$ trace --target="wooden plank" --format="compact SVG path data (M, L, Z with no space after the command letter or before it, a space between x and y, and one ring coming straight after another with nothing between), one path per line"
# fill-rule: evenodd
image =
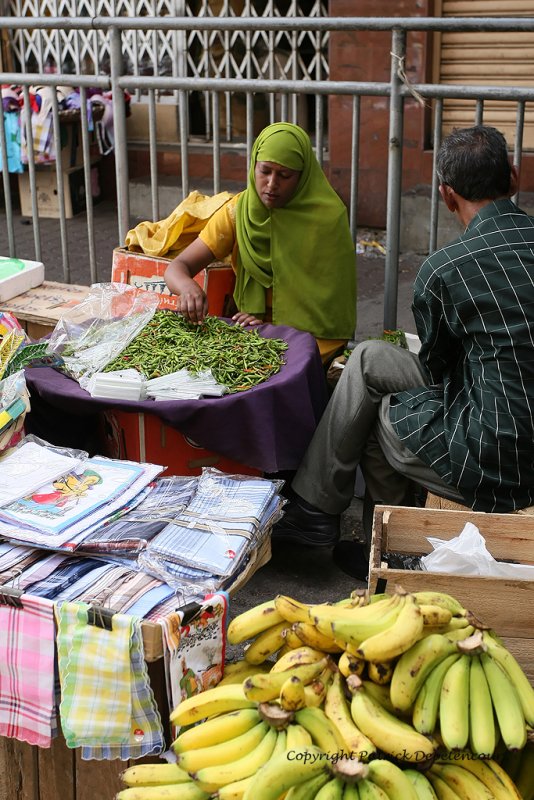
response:
M502 637L504 645L510 650L521 665L531 683L534 685L534 638L518 638Z
M121 772L127 767L127 763L120 760L106 761L82 761L79 749L76 750L75 785L75 800L105 800L113 798L120 790L126 788L120 779Z
M33 747L26 743L0 736L0 799L5 800L41 800L39 794L38 763L37 748Z
M53 740L51 748L34 748L38 753L39 783L39 800L76 800L74 780L75 760L75 752L67 747L63 736L60 732L57 737Z

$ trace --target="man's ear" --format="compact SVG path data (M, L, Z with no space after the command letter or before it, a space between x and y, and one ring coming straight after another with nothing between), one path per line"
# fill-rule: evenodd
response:
M456 192L447 184L439 184L439 191L448 209L451 213L455 213L458 209L458 205L456 197Z
M511 165L510 185L509 194L510 197L516 194L518 190L519 184L519 171L517 165Z

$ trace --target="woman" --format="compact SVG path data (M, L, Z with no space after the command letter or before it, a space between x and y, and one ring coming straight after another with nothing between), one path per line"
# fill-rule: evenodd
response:
M195 240L170 263L165 273L165 280L170 290L179 295L177 310L192 322L201 323L207 313L207 298L193 277L211 262L230 256L236 275L234 298L238 311L232 319L241 325L255 325L265 321L294 327L311 333L316 337L323 362L328 362L352 337L355 325L356 293L355 252L350 232L345 206L327 180L314 154L309 137L299 126L287 123L276 123L264 129L254 143L247 188L215 213Z

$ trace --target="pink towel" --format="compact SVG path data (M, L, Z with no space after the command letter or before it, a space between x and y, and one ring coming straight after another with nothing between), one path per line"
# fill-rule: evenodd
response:
M53 601L24 594L21 598L23 608L17 608L4 604L0 604L0 735L13 738L43 747L50 747L53 727L55 723L54 672L55 631Z

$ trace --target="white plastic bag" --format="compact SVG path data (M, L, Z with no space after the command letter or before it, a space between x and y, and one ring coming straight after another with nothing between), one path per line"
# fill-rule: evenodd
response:
M48 352L60 355L65 363L64 370L86 389L92 375L100 371L118 355L137 335L153 316L158 307L159 295L154 292L142 291L126 284L114 283L93 284L89 295L60 319L50 337Z
M449 540L427 537L433 548L433 552L421 558L423 568L429 571L458 575L494 577L534 580L534 566L518 564L509 564L495 560L486 547L485 540L476 526L468 521L459 536Z

